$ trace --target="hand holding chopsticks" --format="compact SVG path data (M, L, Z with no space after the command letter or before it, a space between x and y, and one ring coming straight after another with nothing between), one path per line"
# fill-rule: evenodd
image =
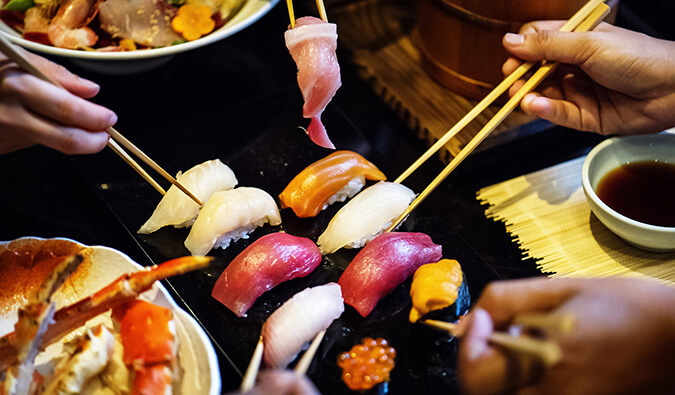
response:
M108 141L108 146L135 170L159 192L165 194L164 189L137 163L124 151L120 144L128 149L170 182L186 194L198 204L201 206L202 202L174 178L112 127L110 127L105 131L113 138ZM47 82L60 87L58 83L46 75L10 43L4 36L0 34L0 51L27 72Z

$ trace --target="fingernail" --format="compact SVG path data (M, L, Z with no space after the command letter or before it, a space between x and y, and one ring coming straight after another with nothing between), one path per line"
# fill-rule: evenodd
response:
M113 112L109 120L110 127L111 126L115 125L118 119L118 116L114 113Z
M80 81L86 85L91 89L100 89L100 86L96 83L90 80L86 79L80 77Z
M507 33L505 36L505 41L509 44L513 46L519 46L523 44L524 42L524 36L520 34L511 33Z
M544 97L539 97L539 96L532 99L531 106L536 106L539 114L543 116L548 116L553 115L553 107L549 99Z

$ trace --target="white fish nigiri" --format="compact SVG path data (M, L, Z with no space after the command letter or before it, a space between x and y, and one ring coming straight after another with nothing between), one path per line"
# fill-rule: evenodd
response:
M220 160L216 159L207 161L193 167L184 173L179 172L176 179L192 193L204 204L215 192L229 190L235 187L238 182L232 170ZM184 227L189 226L193 223L199 212L199 205L177 187L172 185L161 200L151 216L137 232L143 234L148 234L156 231L162 227L170 225L177 227Z
M216 192L205 204L194 223L184 244L193 255L205 255L213 248L227 248L231 242L248 237L248 233L268 222L272 225L279 225L281 221L279 210L273 198L266 192L258 188L246 187L240 187L226 191Z
M284 368L293 361L305 344L309 342L321 331L329 327L331 323L341 315L344 310L344 305L340 285L334 282L306 289L296 294L271 314L263 326L262 333L264 348L263 358L266 366L274 368Z
M349 248L360 248L373 239L389 226L395 218L401 215L413 200L415 196L414 192L405 186L397 183L387 182L382 181L367 188L357 195L337 212L317 241L322 254L330 254L344 247Z

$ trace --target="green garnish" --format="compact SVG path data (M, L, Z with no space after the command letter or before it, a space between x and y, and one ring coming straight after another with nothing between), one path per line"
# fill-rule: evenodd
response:
M11 0L2 8L6 10L19 12L24 13L30 8L35 6L34 0Z

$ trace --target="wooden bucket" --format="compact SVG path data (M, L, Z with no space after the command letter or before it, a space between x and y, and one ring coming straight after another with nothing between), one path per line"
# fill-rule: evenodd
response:
M418 46L421 53L422 65L427 73L441 84L469 97L482 98L497 84L504 78L500 68L509 55L502 45L502 39L505 33L518 31L525 22L536 20L555 19L568 19L588 0L418 0L418 18L416 26L418 34Z

